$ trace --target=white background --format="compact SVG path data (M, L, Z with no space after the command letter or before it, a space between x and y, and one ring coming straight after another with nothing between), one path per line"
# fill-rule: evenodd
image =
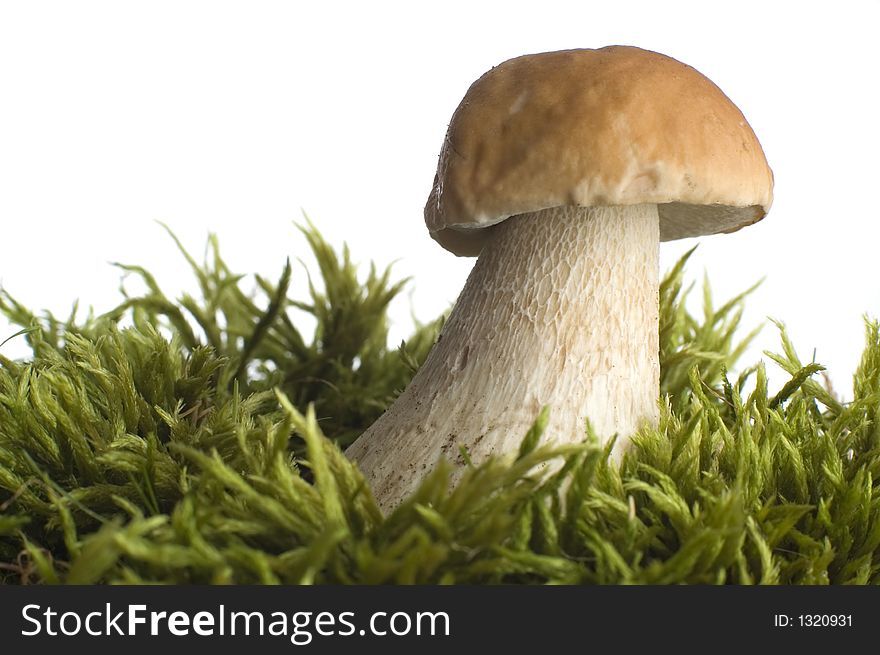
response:
M395 341L410 331L410 310L426 321L450 306L474 261L455 258L429 239L421 217L448 120L470 83L495 64L522 53L626 43L663 52L693 66L715 81L744 112L762 143L776 177L775 204L765 221L736 234L702 239L688 272L698 282L706 270L720 301L767 277L748 305L747 326L771 316L785 320L803 357L827 364L836 388L846 396L863 343L862 314L880 315L878 172L880 145L879 1L797 2L572 2L229 2L0 2L0 283L28 305L66 313L75 297L101 312L116 304L119 274L108 261L142 264L171 291L196 290L183 261L155 220L166 221L199 256L208 232L215 232L233 269L278 277L286 256L304 254L303 241L292 226L306 211L332 243L349 242L356 260L394 264L397 276L413 275L412 294L393 306ZM743 363L751 363L779 342L770 324ZM661 246L661 266L664 271L694 242L689 240ZM25 354L20 338L2 347L6 356ZM13 330L0 323L0 341Z

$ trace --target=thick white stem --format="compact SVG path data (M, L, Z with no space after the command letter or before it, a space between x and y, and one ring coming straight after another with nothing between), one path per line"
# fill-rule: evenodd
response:
M656 204L588 208L562 207L516 216L496 225L431 353L408 387L393 404L347 451L365 474L382 509L388 510L400 503L442 456L460 463L459 449L463 446L475 463L493 454L513 453L543 405L550 405L552 415L544 438L558 442L579 442L585 437L586 418L604 440L619 432L615 452L619 452L642 421L657 423L659 387L658 338L659 224Z

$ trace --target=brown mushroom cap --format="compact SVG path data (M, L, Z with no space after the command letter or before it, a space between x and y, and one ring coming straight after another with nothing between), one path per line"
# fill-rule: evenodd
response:
M516 215L564 205L584 206L658 204L661 241L737 230L763 218L772 203L773 176L757 138L741 112L714 83L693 68L664 55L629 46L612 46L595 50L581 49L520 56L494 67L471 86L453 116L440 156L437 174L425 208L425 221L433 238L454 254L472 256L480 253L486 232L482 229Z

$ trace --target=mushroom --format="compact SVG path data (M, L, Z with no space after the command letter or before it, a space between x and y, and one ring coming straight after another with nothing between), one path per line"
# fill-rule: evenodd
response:
M586 419L605 442L618 434L613 453L617 458L637 428L658 421L659 375L658 329L659 241L736 231L763 218L772 203L773 176L758 140L740 110L706 76L670 57L633 47L615 46L520 56L494 67L472 85L453 115L439 158L438 170L424 212L431 237L458 256L479 257L427 360L391 407L349 447L346 454L360 465L382 510L393 509L443 457L459 459L462 446L474 463L494 454L513 453L543 405L551 406L546 436L560 443L584 440Z

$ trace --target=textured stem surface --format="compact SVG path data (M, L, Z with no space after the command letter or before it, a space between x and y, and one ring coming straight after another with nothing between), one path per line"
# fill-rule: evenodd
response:
M550 422L544 438L558 442L582 441L586 418L604 440L619 432L615 452L619 452L642 421L657 422L659 387L658 338L659 226L656 204L607 207L560 207L512 217L489 229L493 231L435 345L410 384L390 408L347 450L370 482L379 505L388 511L408 495L441 456L462 464L459 449L463 446L476 464L492 454L514 453L543 405L551 405Z

